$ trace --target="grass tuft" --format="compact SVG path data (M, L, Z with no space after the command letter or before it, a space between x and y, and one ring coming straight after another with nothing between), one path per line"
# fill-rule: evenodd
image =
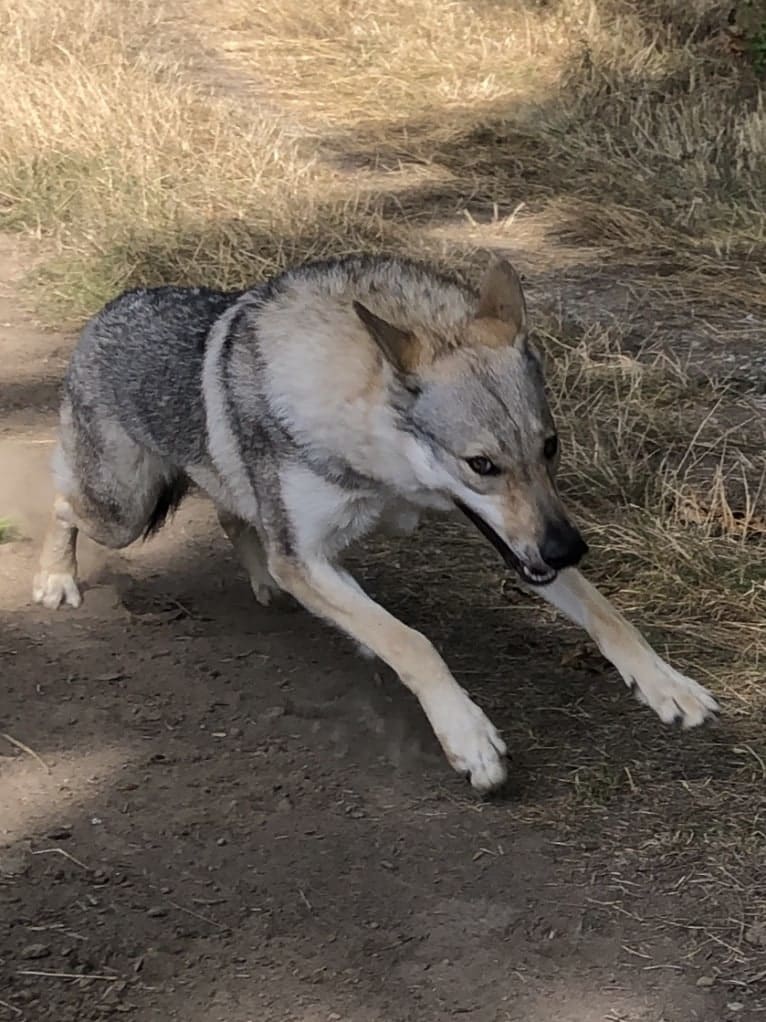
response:
M8 518L0 518L0 544L3 544L12 542L18 538L18 532L16 526L12 520Z

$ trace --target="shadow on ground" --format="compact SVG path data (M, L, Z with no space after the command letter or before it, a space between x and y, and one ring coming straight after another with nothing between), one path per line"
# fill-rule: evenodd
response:
M712 841L717 825L706 812L706 793L736 783L736 720L688 737L661 730L589 656L562 667L560 655L577 649L573 635L503 595L491 554L459 528L400 547L375 547L360 572L373 593L439 642L459 677L508 734L514 757L514 782L505 798L482 804L447 770L414 702L384 669L358 659L347 642L301 612L263 610L255 605L206 509L193 501L164 535L127 557L85 561L91 584L82 610L54 615L23 605L32 545L3 549L19 608L2 614L3 699L0 724L1 738L0 889L4 935L2 999L14 1017L88 1020L111 1016L237 1022L285 1019L421 1020L465 1015L481 1021L588 1022L610 1016L652 1020L663 1006L684 1005L684 1018L717 1019L727 994L694 986L699 973L721 963L716 946L699 938L722 921L699 914L700 865L689 867L689 835ZM475 571L475 586L460 590L448 581L458 555ZM642 970L626 948L640 950Z
M0 714L0 1016L37 1022L114 1018L200 1022L427 1022L460 1016L482 1022L594 1022L606 1019L719 1021L732 1001L757 1010L759 950L744 937L758 921L763 887L762 755L744 748L735 706L719 726L684 736L662 728L636 704L580 636L520 598L501 576L490 552L459 529L433 530L405 546L377 546L356 566L372 593L435 640L460 679L506 733L513 755L512 783L505 798L478 803L445 765L414 702L381 666L358 660L347 641L302 614L256 608L207 512L193 502L167 531L141 551L86 559L90 587L82 610L51 615L26 603L35 550L23 542L0 547L5 579L0 627L3 692ZM375 186L350 223L337 203L320 204L310 227L276 237L243 221L191 224L184 236L133 238L103 252L104 280L140 283L185 282L239 286L293 260L332 250L402 249L401 222L445 226L466 209L478 220L512 213L520 201L569 203L568 238L585 245L594 227L576 172L535 178L557 151L522 151L523 134L493 109L434 145L400 146L418 127L395 123L374 151L361 139L324 140L334 157L390 176L391 188ZM39 381L2 384L3 407L50 409L53 383L42 371ZM448 182L407 185L401 157L445 169ZM476 258L473 241L450 249L465 265ZM224 245L238 253L225 275L217 259Z

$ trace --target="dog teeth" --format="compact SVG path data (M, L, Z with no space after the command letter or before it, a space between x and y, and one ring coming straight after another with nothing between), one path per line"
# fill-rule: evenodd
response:
M532 582L539 583L550 581L555 577L555 572L551 571L542 573L535 572L525 566L522 569L524 576Z

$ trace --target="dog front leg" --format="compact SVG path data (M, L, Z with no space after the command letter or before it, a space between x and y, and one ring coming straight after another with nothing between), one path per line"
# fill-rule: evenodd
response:
M630 689L635 689L638 699L650 706L665 723L681 722L685 728L697 726L719 709L717 703L708 691L667 664L652 648L643 637L579 571L567 568L551 583L534 590L574 622L584 628L594 640L605 657L613 663Z
M279 585L312 612L331 622L372 651L390 666L418 699L450 763L456 771L468 775L476 791L487 792L500 786L506 777L505 746L491 722L458 684L434 647L423 635L403 624L365 594L353 578L327 561L315 560L305 563L283 556L269 559L270 572Z

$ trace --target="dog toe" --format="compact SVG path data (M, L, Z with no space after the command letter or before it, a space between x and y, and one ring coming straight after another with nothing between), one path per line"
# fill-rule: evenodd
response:
M457 688L451 700L441 700L431 712L426 711L450 763L457 772L469 777L471 785L478 793L487 793L500 787L506 779L506 745L490 721L479 707L475 705L461 689Z
M635 692L638 699L652 708L664 723L680 725L684 730L698 726L718 712L719 708L715 699L708 691L696 682L677 671L658 657L644 669L635 673L636 688Z
M74 608L81 606L82 598L77 583L73 575L68 573L46 573L42 572L35 577L33 587L33 595L34 601L41 604L47 609L54 610L63 605L68 605Z

